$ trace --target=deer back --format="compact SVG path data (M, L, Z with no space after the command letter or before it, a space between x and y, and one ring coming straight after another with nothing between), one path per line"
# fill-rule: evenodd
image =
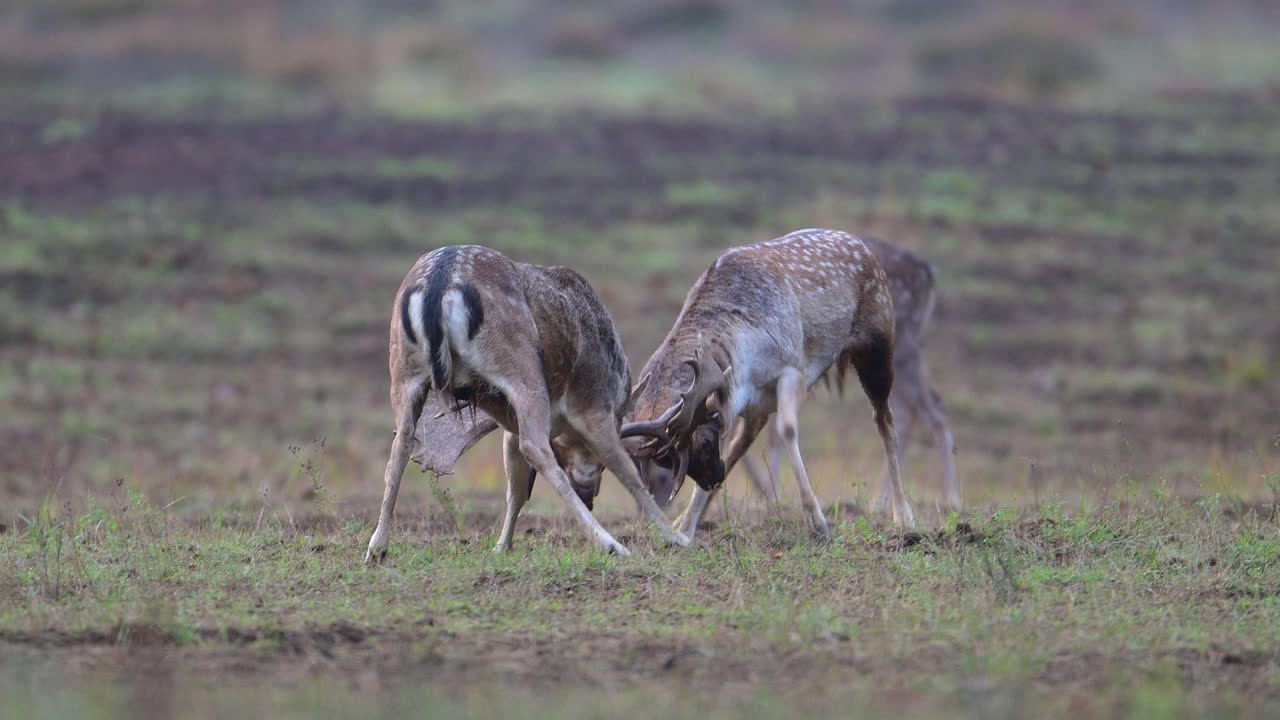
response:
M407 276L398 294L391 329L391 369L394 389L398 375L425 377L430 391L414 433L420 444L413 458L434 471L448 474L459 456L500 424L512 427L511 406L504 394L542 386L553 409L572 403L576 409L610 410L619 420L626 403L630 380L627 363L609 314L585 280L571 269L515 263L496 251L479 246L449 246L423 256ZM477 417L477 407L487 413Z
M892 344L894 319L885 272L864 242L840 230L800 230L777 239L725 251L703 274L691 290L673 328L640 374L650 378L636 403L634 417L647 420L667 409L693 376L684 362L696 351L711 352L723 367L732 365L735 396L772 382L784 367L801 367L810 383L822 376L853 343L865 340L866 334L879 334ZM751 401L740 396L735 402Z

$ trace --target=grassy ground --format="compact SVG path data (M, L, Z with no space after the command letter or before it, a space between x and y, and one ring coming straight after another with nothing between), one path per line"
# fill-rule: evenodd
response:
M208 718L241 711L299 714L349 707L389 717L406 708L432 706L443 717L484 716L517 702L535 717L595 716L647 707L674 716L771 716L780 710L930 716L942 710L959 717L1058 715L1165 717L1227 711L1262 716L1280 709L1280 537L1274 504L1247 505L1218 496L1192 501L1144 492L1099 508L994 508L921 535L901 535L850 505L833 508L838 530L832 543L811 542L799 517L736 505L687 552L661 547L649 528L635 521L611 520L637 556L626 560L593 554L573 527L558 520L529 519L513 554L492 555L494 515L442 513L402 520L386 566L367 568L359 562L371 526L360 519L321 512L295 519L230 515L198 520L155 508L121 490L115 501L75 518L52 506L0 537L0 681L9 707L25 718L91 708L103 714L172 705ZM82 680L70 687L61 681L69 672ZM244 691L219 693L227 683Z

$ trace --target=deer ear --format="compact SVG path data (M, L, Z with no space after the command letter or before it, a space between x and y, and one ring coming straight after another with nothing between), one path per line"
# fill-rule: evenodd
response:
M714 414L719 413L722 407L722 402L721 393L718 391L709 395L704 404L709 414Z
M634 403L646 387L651 377L651 373L646 373L635 386L634 385L631 391L629 401L634 404Z

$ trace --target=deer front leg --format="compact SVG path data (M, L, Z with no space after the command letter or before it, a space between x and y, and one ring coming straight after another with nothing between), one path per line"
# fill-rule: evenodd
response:
M610 418L603 418L588 423L581 429L575 428L585 440L593 453L620 481L632 496L638 507L658 528L660 534L666 542L682 547L688 547L691 543L691 538L674 529L668 519L644 485L635 466L618 437L614 424Z
M746 453L762 428L768 427L768 419L740 418L724 458L724 474L728 475L729 471L741 460L756 489L768 502L778 503L778 463L781 459L781 443L773 432L769 433L768 442L768 467L761 471L759 462Z
M711 491L704 490L700 487L696 487L687 507L677 518L675 525L676 529L684 533L691 538L695 535L698 524L707 507L719 488Z
M504 466L508 484L505 515L500 537L493 551L501 553L511 549L515 521L530 495L535 473L520 450L518 436L506 431L503 438Z
M520 452L536 472L544 477L561 496L594 544L602 551L629 558L630 552L600 525L578 495L569 479L558 464L550 446L550 407L545 395L514 392L510 394L520 401L515 408L519 427L518 446Z
M744 416L740 418L726 452L725 467L726 478L740 460L746 459L746 453L762 428L767 424L767 416ZM697 486L687 507L676 520L676 528L693 537L701 518L709 504L720 488L708 492ZM777 498L776 485L772 492L775 502ZM752 471L749 464L748 471Z
M776 387L777 399L776 429L778 435L786 446L788 454L799 488L802 501L812 520L816 533L824 539L830 539L830 531L819 501L812 489L801 455L798 434L798 412L800 403L806 392L803 374L798 368L786 368L778 379Z
M424 389L420 382L399 390L393 395L395 399L396 429L389 458L384 473L384 494L377 526L372 536L364 559L366 563L375 563L385 559L389 546L389 532L400 483L412 449L413 435L420 410L420 396Z

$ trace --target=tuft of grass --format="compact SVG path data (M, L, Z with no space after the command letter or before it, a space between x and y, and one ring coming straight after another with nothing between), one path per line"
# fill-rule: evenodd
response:
M718 183L707 181L686 183L675 183L667 186L665 192L666 202L673 206L680 207L722 207L735 204L739 199L732 189Z
M424 156L407 160L401 159L384 159L378 162L374 169L376 175L389 178L403 179L428 178L442 180L451 180L458 176L459 170L455 164L446 160Z
M47 144L57 144L81 140L88 136L91 131L91 126L82 120L72 117L63 117L50 123L44 127L40 134L41 140Z
M1229 387L1234 390L1239 390L1265 387L1274 379L1269 363L1267 354L1257 348L1241 352L1229 354L1227 358L1226 371L1226 380Z

